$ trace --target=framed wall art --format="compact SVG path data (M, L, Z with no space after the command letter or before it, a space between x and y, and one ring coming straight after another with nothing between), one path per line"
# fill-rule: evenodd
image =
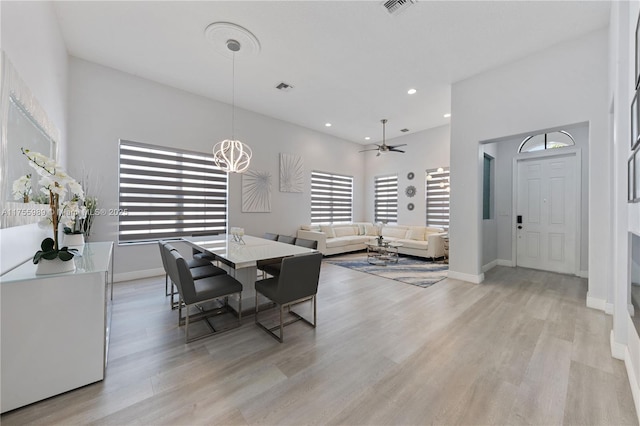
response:
M271 212L271 174L266 171L249 170L242 174L242 212Z
M280 153L280 192L303 193L304 177L304 164L301 156L292 154Z

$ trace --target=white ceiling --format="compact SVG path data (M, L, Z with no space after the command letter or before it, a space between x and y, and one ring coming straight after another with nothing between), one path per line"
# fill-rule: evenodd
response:
M64 39L71 55L231 104L231 60L216 52L203 35L209 23L225 21L245 27L259 39L262 50L257 56L236 58L236 106L362 144L378 141L382 138L380 119L388 118L387 139L401 135L400 129L407 128L414 132L445 124L450 120L442 116L450 110L450 88L452 83L515 60L552 45L606 27L609 19L609 2L591 1L469 1L426 1L422 0L397 16L390 16L378 1L160 1L124 2L100 1L54 2ZM295 89L286 93L274 89L279 82L291 83ZM419 90L414 96L406 94L409 87ZM323 125L327 122L334 124L329 129Z

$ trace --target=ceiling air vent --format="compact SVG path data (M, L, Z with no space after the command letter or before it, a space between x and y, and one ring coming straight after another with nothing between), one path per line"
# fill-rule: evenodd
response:
M276 86L276 89L287 92L294 88L293 87L293 86L283 82L282 82Z
M418 0L387 0L382 3L382 5L389 14L393 16L397 15L401 13L416 2Z
M399 130L402 132L407 132L410 130L406 128Z

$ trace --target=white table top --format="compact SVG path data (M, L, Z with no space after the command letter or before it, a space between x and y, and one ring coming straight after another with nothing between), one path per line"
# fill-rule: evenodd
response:
M110 263L113 246L113 242L94 242L90 243L86 243L81 247L73 247L78 249L78 254L74 256L70 262L75 262L76 270L64 273L48 275L35 275L37 266L30 260L27 261L10 271L0 277L0 283L4 284L13 282L52 277L100 272L108 271Z
M222 261L237 269L256 266L258 261L276 258L280 258L300 254L316 252L316 250L290 244L265 239L247 235L242 236L245 244L238 243L231 240L231 236L224 234L213 236L184 237L183 240L193 246L215 255Z

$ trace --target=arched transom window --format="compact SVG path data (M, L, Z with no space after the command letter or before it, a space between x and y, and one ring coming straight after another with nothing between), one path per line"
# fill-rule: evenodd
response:
M518 151L520 153L532 152L550 149L561 148L575 145L575 141L571 135L567 131L561 130L559 131L532 135L525 138L520 145Z

